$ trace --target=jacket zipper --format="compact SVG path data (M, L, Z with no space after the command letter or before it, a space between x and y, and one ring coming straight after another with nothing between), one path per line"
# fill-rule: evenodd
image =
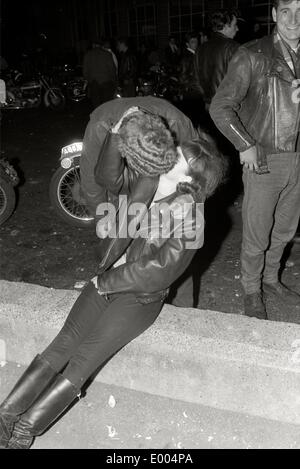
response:
M250 147L250 144L249 143L241 134L233 125L234 124L230 124L231 129L239 136L248 147Z
M278 149L278 137L277 118L277 110L278 106L276 90L276 76L273 76L273 85L274 103L274 125L275 143L275 148Z

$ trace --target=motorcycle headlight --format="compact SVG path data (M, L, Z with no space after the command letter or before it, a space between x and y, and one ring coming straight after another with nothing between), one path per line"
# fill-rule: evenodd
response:
M72 164L72 160L69 158L65 158L61 160L61 166L65 169L66 169L70 168Z

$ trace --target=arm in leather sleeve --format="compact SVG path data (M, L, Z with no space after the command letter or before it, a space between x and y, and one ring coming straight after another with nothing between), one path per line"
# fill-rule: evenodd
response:
M97 162L94 173L96 182L110 192L117 195L124 189L124 175L125 163L123 158L122 158L118 149L118 139L120 138L118 135L108 131Z
M158 178L145 177L141 176L136 181L131 194L128 196L119 197L119 209L117 215L112 221L111 229L112 237L107 237L101 240L98 247L98 254L100 261L98 268L100 272L105 270L113 265L120 256L124 253L131 242L154 196L158 183ZM139 210L131 215L130 206L139 204ZM128 227L131 227L131 234L128 233Z
M135 293L152 293L166 289L184 272L189 265L197 249L201 247L203 243L203 221L192 228L192 234L201 233L201 242L194 245L192 249L187 249L187 243L191 240L186 232L181 238L171 237L158 246L153 244L151 255L143 255L135 261L129 262L109 271L107 271L98 276L98 289L100 294L107 294L120 292Z
M246 96L250 86L252 75L252 65L248 50L241 46L238 51L233 57L229 64L227 73L220 85L212 101L209 112L215 124L222 133L228 138L238 151L243 151L255 145L255 140L249 134L239 118L238 113L242 102Z

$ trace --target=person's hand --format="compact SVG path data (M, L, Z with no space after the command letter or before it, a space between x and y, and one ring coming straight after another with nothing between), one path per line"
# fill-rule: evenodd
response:
M119 130L122 123L124 119L125 118L131 114L138 111L140 109L136 106L134 106L125 111L124 113L120 119L111 129L112 133L118 133Z
M257 150L256 146L253 146L242 152L240 152L240 163L246 168L252 171L258 170L259 168L257 161Z

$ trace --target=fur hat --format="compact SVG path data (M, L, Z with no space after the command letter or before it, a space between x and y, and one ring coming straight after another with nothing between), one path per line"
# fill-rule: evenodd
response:
M119 130L119 150L121 154L126 160L129 167L133 169L138 173L145 176L155 177L161 174L166 173L172 169L178 160L178 156L173 136L161 117L140 110L131 114L125 118Z

